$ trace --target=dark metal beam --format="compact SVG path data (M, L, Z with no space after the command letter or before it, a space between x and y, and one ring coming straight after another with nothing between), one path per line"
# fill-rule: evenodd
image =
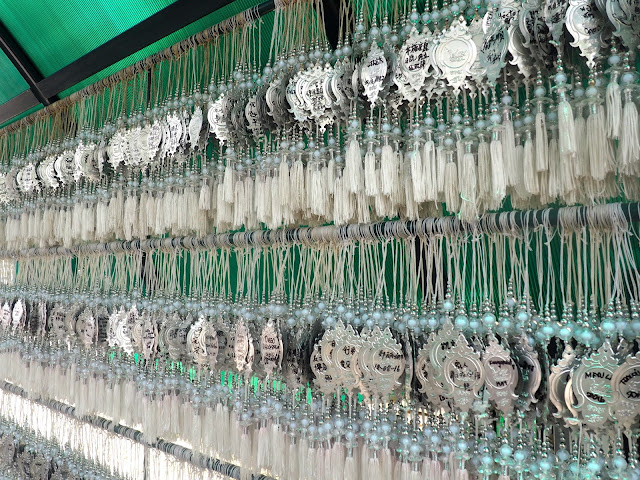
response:
M72 87L80 82L136 52L231 3L231 0L179 0L160 11L58 71L38 82L38 87L44 95L50 97Z
M10 120L24 112L38 105L41 103L35 96L32 90L26 90L26 91L13 98L0 106L0 125Z
M26 82L34 96L39 102L46 106L50 104L57 99L48 97L55 97L55 94L47 96L42 93L36 84L44 78L42 74L3 23L0 20L0 47L4 52Z

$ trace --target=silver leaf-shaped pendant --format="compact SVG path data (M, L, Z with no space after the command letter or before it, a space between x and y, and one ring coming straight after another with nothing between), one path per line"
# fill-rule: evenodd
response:
M456 93L462 87L466 79L470 74L470 69L476 60L478 54L476 46L472 39L468 28L463 17L454 21L449 29L445 30L439 39L435 48L433 61L449 84Z
M376 102L380 93L384 87L384 83L388 70L388 64L384 52L375 44L369 51L366 57L363 59L360 71L360 77L364 90L365 95L372 105Z
M589 428L598 429L603 427L612 420L609 405L613 401L612 390L612 380L618 365L609 341L605 341L597 351L582 359L581 363L572 376L572 389L577 402L572 408L580 414L583 421Z
M196 108L188 126L189 144L191 149L194 150L197 148L201 130L203 122L203 114L202 109L198 106Z
M605 32L605 20L596 5L594 0L570 0L570 4L566 12L566 28L575 40L570 44L580 49L581 55L587 59L587 65L592 69L595 65L595 60L599 52L603 45L603 35Z
M617 368L611 380L612 393L612 397L609 403L611 412L615 419L628 429L637 423L638 417L640 414L640 356L637 354L627 358L624 363Z
M501 345L494 336L492 337L482 356L482 362L484 367L486 387L490 398L496 405L497 409L506 414L512 411L514 402L517 398L514 392L518 377L518 369L508 350Z
M465 335L459 334L455 347L451 349L444 362L443 368L447 391L453 398L455 404L458 409L464 412L468 412L471 408L475 400L479 398L479 393L484 384L485 373L483 365L480 359L480 354L471 347L464 336Z

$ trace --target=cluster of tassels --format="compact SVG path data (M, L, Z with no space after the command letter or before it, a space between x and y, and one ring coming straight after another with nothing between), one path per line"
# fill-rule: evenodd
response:
M310 440L304 436L294 435L276 418L266 418L258 423L246 421L244 413L228 405L219 389L211 389L217 396L201 403L186 401L180 391L189 385L178 377L172 379L174 386L163 393L144 392L134 378L138 369L132 365L129 374L124 371L118 376L103 375L81 377L76 362L52 364L34 358L26 359L16 351L2 351L0 355L5 380L24 389L30 397L41 401L56 400L75 407L75 418L81 418L86 415L96 415L142 431L146 443L153 443L157 438L187 445L196 452L241 466L241 479L250 479L252 475L261 473L278 478L310 480L331 480L335 478L379 480L467 480L468 474L452 452L448 460L444 461L434 454L413 462L398 456L387 447L373 448L365 442L346 443L329 435L326 440Z

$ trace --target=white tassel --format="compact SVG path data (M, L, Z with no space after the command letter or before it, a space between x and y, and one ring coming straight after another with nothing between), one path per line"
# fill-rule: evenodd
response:
M365 191L366 195L371 196L376 196L379 192L379 188L377 179L376 174L376 159L375 152L370 148L365 155L364 177L365 179Z
M492 189L491 191L492 209L499 208L506 194L506 181L505 177L502 144L500 140L494 138L491 142L490 146L491 168L491 183Z
M459 173L459 183L461 200L460 214L460 218L465 221L472 221L476 219L478 213L477 204L477 174L474 156L471 152L467 152L463 155L458 175Z
M398 167L397 158L391 146L386 144L382 147L381 156L381 192L387 196L391 196L397 187L398 179Z
M295 212L300 211L305 209L306 200L305 195L305 176L304 167L301 159L299 157L293 164L290 176L290 196L292 203L292 210Z
M478 146L478 189L477 196L478 200L484 204L488 202L491 197L491 186L492 182L490 161L491 163L491 157L489 144L483 139Z
M638 112L635 104L631 97L631 91L625 90L625 104L623 109L622 122L619 140L619 147L618 154L620 170L627 175L632 175L636 173L636 164L640 158L640 143L638 127Z
M345 185L348 192L356 194L360 192L362 188L362 165L360 144L356 137L352 136L347 148L344 171Z
M524 146L523 171L523 176L524 186L527 192L532 195L537 195L539 192L538 180L535 167L535 158L533 142L531 138L526 138Z
M254 198L255 190L253 178L250 176L245 177L245 183L244 190L245 194L246 210L245 208L246 218L245 225L247 229L254 229L258 227L254 206ZM207 226L205 221L204 228L206 229Z
M326 180L327 186L327 190L330 195L334 195L335 177L335 161L332 157L329 161L326 168L327 179Z
M289 167L285 157L280 162L278 173L278 189L282 199L288 199L290 194L290 178Z
M208 211L211 206L211 188L208 180L204 179L200 190L199 199L198 205L200 210Z
M540 111L536 115L535 119L536 137L535 136L536 143L535 147L536 159L536 168L537 172L547 171L549 167L548 162L548 140L545 116L544 112Z
M586 122L582 114L575 119L575 127L577 146L577 153L574 165L574 174L576 178L581 178L589 175L590 168L589 167L589 156L587 144L588 140L587 133Z
M344 480L358 480L357 471L357 465L354 456L350 453L346 458L344 462L344 477L343 475ZM338 476L340 472L334 471L332 473L332 477ZM367 478L370 480L375 480L370 477Z
M446 164L444 178L445 176L445 187L444 191L446 207L449 212L457 212L460 204L460 191L458 185L458 174L456 162L451 161Z
M408 153L413 192L413 196L416 203L421 203L426 200L425 191L425 185L423 177L424 171L424 167L422 161L422 157L418 148L417 144L412 151Z
M336 442L331 449L331 457L330 468L325 470L325 476L329 476L328 474L339 472L345 472L346 467L345 448L340 442ZM327 451L327 456L329 456L328 453Z
M298 449L296 443L290 443L288 453L288 473L285 478L290 479L296 479L300 478L299 475Z
M408 462L401 462L400 473L399 480L412 480L410 479L411 473L411 464Z
M233 166L229 162L225 168L223 182L223 197L224 201L231 204L234 200L234 194L233 190L235 177L234 172Z
M252 464L252 454L251 441L250 437L246 431L243 432L241 437L240 460L240 480L251 480L252 478L253 465Z
M438 194L439 198L444 196L445 180L445 176L446 160L443 147L439 145L436 148L436 160L437 168L436 167L437 174Z
M437 201L438 194L437 179L436 151L434 142L430 140L424 144L422 151L422 161L424 169L423 173L424 185L424 195L426 201Z
M562 100L558 105L557 111L558 117L558 126L559 140L558 145L560 156L563 161L566 159L572 159L576 156L577 149L575 129L575 125L572 107L567 100Z
M614 139L618 138L620 130L620 124L622 116L622 109L621 88L617 81L618 73L614 71L606 90L606 131L609 138Z
M244 225L245 217L245 206L246 208L244 189L244 184L242 180L238 179L235 186L235 196L233 204L234 210L234 228L240 228Z
M586 124L586 139L585 144L587 155L589 169L586 173L590 174L593 179L600 181L604 180L609 170L607 166L609 151L608 139L604 127L604 119L601 109L597 108L591 113L587 119Z
M559 188L558 184L559 180L559 165L560 161L558 143L557 138L552 138L549 143L549 150L548 148L549 160L548 185L548 190L547 192L550 200L553 201L558 197L559 192Z
M518 170L516 153L515 136L512 119L506 118L503 123L502 143L503 157L505 176L505 182L506 186L518 186Z

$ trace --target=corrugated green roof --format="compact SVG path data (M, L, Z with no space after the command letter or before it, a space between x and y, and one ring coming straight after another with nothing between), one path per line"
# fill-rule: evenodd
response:
M171 4L174 0L26 0L0 0L0 19L45 77L59 70L104 43L108 41Z
M21 46L44 77L49 76L171 4L177 0L0 0L0 20ZM215 12L135 53L59 94L60 99L79 90L228 18L259 4L262 0L236 0ZM6 56L0 50L0 105L29 89L27 84ZM262 42L270 43L270 28ZM0 126L0 128L21 118L23 114ZM42 106L33 108L29 112L37 110Z

